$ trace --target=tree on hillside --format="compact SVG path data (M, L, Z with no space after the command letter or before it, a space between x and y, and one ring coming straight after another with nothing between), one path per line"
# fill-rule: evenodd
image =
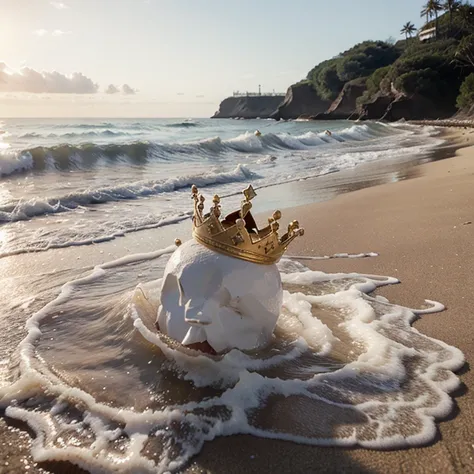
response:
M474 33L463 38L459 44L455 54L456 60L462 64L467 65L474 68Z
M462 4L457 7L456 16L460 23L465 29L470 30L474 29L474 7L468 4Z
M445 11L449 12L449 29L451 30L452 28L453 14L461 5L460 1L456 0L446 0L442 7Z
M474 73L472 73L466 77L460 88L460 93L457 99L457 107L461 109L471 107L474 103Z
M316 66L308 73L307 78L312 84L314 89L321 98L328 100L334 100L343 88L346 82L371 75L374 71L380 68L391 64L400 56L402 49L400 46L388 44L381 41L365 41L354 46L350 49L329 60L324 61Z
M440 1L438 0L428 0L426 4L423 7L422 11L420 12L420 16L422 17L426 16L427 22L428 23L430 18L435 17L436 24L435 22L436 33L437 33L438 27L438 12L442 11L444 9L443 8Z
M413 23L409 22L407 22L407 23L403 25L403 27L400 31L401 34L405 34L407 40L409 35L411 38L412 34L416 31L416 29Z

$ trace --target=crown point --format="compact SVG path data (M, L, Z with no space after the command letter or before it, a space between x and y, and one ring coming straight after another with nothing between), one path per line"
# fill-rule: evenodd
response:
M281 219L282 215L280 210L276 210L275 212L274 210L273 216L272 214L273 220L277 220Z
M257 195L252 186L253 185L249 185L243 192L244 195L247 201L250 201Z
M244 220L242 219L237 219L235 223L238 229L241 230L246 227L244 226L246 225Z
M219 204L220 202L220 197L218 195L214 195L213 199L213 203L215 204Z
M178 238L176 238L174 242L177 247L179 247L182 243L182 241Z
M198 193L198 189L196 185L192 185L191 190L192 194L196 194Z

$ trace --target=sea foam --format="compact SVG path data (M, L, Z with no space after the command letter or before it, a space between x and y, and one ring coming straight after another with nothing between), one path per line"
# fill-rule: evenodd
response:
M368 295L378 287L399 282L393 278L355 274L329 274L309 270L297 261L284 259L279 264L284 286L284 304L273 342L267 348L246 352L234 350L222 355L208 356L183 347L155 331L154 322L160 295L160 276L172 247L152 253L130 256L95 267L91 274L65 284L59 296L27 321L28 334L18 349L18 378L9 386L0 388L0 402L7 415L27 423L37 433L31 448L35 461L68 461L92 472L165 472L179 469L209 441L222 435L245 434L315 445L367 447L373 449L394 449L430 443L436 433L435 419L448 415L453 405L448 393L460 384L453 372L465 361L459 350L422 334L409 326L418 314L442 310L441 304L427 301L427 307L417 311L389 303L386 299Z
M142 137L154 131L142 123L141 128L132 124L120 129L109 123L102 124L75 125L76 130L60 133L48 130L44 132L34 131L19 134L16 139L19 143L15 150L0 151L0 176L32 170L39 171L65 171L71 169L89 170L99 166L105 160L110 167L121 163L140 164L193 156L205 158L234 153L257 154L281 150L306 150L324 145L329 146L345 142L368 140L403 133L401 130L381 124L357 125L335 131L329 137L324 133L307 132L300 135L294 135L287 133L265 133L258 137L252 132L246 132L232 138L208 137L197 140L184 142L163 142L152 139L144 141ZM166 124L166 128L197 128L197 122L185 122ZM20 144L38 142L43 144L19 149ZM65 131L73 126L63 125Z
M117 186L91 189L56 197L46 197L41 199L17 200L6 205L0 206L0 222L12 222L29 219L33 217L48 214L53 214L70 211L82 206L133 199L171 192L190 187L194 184L200 187L246 181L257 178L256 174L252 172L244 165L239 164L233 170L226 172L211 171L203 174L184 175L173 178L157 180L144 180Z

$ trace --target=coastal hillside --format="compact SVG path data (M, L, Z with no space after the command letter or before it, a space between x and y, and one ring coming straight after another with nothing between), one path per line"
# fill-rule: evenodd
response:
M434 119L451 117L459 110L465 115L474 103L474 75L468 79L474 70L474 6L457 2L446 2L445 7L438 1L427 2L421 13L429 20L416 36L414 25L408 21L401 29L406 39L393 43L378 41L367 41L359 44L331 59L317 65L309 71L306 79L320 98L334 101L327 112L316 118L349 118L397 120L402 119Z
M265 118L269 118L275 111L284 99L283 95L246 95L242 96L237 96L229 97L222 101L217 112L213 116L212 118L242 118L246 119Z
M452 1L443 3L436 0L429 0L420 12L427 22L418 32L409 20L399 32L406 38L399 41L364 41L337 55L314 66L303 80L289 87L285 97L232 97L224 100L214 117L266 118L283 119L365 119L394 121L402 119L411 120L432 120L449 118L455 115L465 118L474 114L474 7L467 3Z

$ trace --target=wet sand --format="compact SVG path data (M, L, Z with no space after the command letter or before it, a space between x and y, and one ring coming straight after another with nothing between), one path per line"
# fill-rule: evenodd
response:
M455 407L448 419L440 421L437 439L427 447L393 451L377 451L362 449L320 448L243 436L219 439L207 444L188 472L225 472L230 473L295 472L433 473L465 473L474 471L474 377L470 367L474 353L474 305L471 299L474 286L474 147L459 149L456 157L420 166L421 177L370 188L339 196L332 201L286 210L284 216L298 219L305 228L307 237L292 244L291 255L329 255L340 252L378 252L380 257L361 259L338 259L323 261L303 262L310 267L327 272L354 272L396 276L402 283L379 291L392 302L416 308L421 306L426 298L443 302L448 309L441 313L423 316L413 325L421 332L455 346L464 352L467 362L459 374L463 385L455 393ZM471 143L472 135L461 131L454 131L450 138L458 142Z
M307 266L329 272L353 272L395 276L401 280L401 284L381 291L390 301L412 307L419 307L425 298L441 301L449 308L443 313L423 316L414 326L422 332L459 348L464 352L468 363L460 373L463 384L456 394L456 406L449 418L439 423L439 434L435 442L428 447L397 451L373 451L362 449L321 448L246 436L223 437L207 443L186 472L238 473L243 472L370 472L411 473L438 472L448 473L474 471L474 397L468 388L473 386L473 377L468 365L474 351L472 328L474 308L470 298L474 282L474 147L459 150L457 157L412 168L409 175L393 170L394 175L386 174L381 185L343 194L328 201L285 210L282 220L297 219L306 230L306 237L292 244L290 254L295 255L327 255L338 253L378 252L380 257L363 259L339 259L324 261L304 261ZM190 233L188 222L167 229L143 232L97 246L67 249L57 253L55 262L50 261L49 252L7 258L0 260L0 274L21 277L35 272L66 269L75 266L77 271L87 271L92 265L132 253L151 250L172 242L176 235L186 240ZM11 432L2 418L0 422L0 473L41 472L41 468L30 461L28 435ZM471 145L474 136L470 131L456 130L448 132L448 148L440 149L439 154L452 152L451 147ZM323 180L309 180L298 185L310 192L311 185L330 190L335 187L328 176L325 187ZM81 472L70 465L43 466L50 472ZM336 178L351 191L363 183L351 185L350 175L341 175ZM378 180L381 174L373 171Z

